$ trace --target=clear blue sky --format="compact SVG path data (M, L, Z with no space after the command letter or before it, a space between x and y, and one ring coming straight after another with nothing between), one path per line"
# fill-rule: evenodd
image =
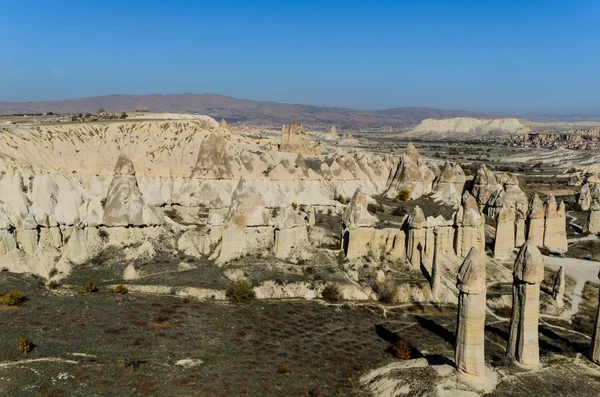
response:
M419 106L505 112L600 113L600 0L408 1L284 1L193 1L173 0L120 1L0 0L0 100L15 101L62 99L118 93L215 93L250 99L374 109L402 106Z

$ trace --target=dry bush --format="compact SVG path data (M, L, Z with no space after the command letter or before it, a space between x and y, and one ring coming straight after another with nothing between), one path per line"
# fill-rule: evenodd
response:
M90 280L88 280L87 285L87 290L89 294L94 293L98 291L97 285L96 285L94 281Z
M292 201L291 206L295 211L298 207L298 204L294 202L293 203Z
M31 351L32 345L25 337L21 336L20 336L17 341L17 345L19 352L26 354Z
M340 194L339 194L336 199L339 203L344 204L348 203L347 202L344 196Z
M170 209L168 209L164 210L164 214L174 221L179 223L182 222L183 219L180 213L174 208Z
M373 284L373 290L377 296L380 302L388 304L395 303L398 290L398 287L394 280L390 278L387 278L383 281L378 281Z
M407 360L412 358L412 349L409 342L407 340L400 338L392 345L390 350L393 357L398 359Z
M99 229L98 231L98 235L101 240L105 243L109 241L109 235L107 231L103 229Z
M123 295L128 293L129 292L127 288L124 285L120 284L121 285L117 285L113 290L114 293Z
M4 295L0 296L0 304L2 304L8 306L18 306L22 304L25 300L25 294L20 291L16 290L13 290Z
M286 374L286 375L290 373L291 372L289 366L286 364L282 364L278 367L277 372L279 374Z
M251 282L246 279L242 278L234 282L226 291L226 296L231 302L236 303L246 302L255 299L256 295Z
M328 283L323 289L322 293L321 294L324 300L328 302L338 302L342 300L343 299L343 295L340 288L338 284L332 283Z

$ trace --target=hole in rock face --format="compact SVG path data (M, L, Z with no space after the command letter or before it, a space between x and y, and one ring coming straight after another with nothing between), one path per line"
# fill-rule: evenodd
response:
M346 255L348 254L349 240L349 233L347 230L343 235L343 247L344 255Z

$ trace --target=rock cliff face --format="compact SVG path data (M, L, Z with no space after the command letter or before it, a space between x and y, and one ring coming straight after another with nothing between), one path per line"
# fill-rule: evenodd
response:
M396 195L404 190L408 191L411 199L415 199L427 193L431 192L432 186L435 176L434 174L425 163L425 162L412 143L409 143L396 168L389 181L386 193L387 197L396 197Z
M521 133L527 130L527 127L520 123L518 119L511 118L503 119L481 119L459 117L448 119L425 119L406 135L418 137L437 137L462 136L501 135Z
M303 126L299 123L294 122L289 124L289 126L282 126L282 138L280 148L282 152L300 153L310 155L316 155L320 153L320 149L318 145L313 145L310 141L308 134L304 130Z

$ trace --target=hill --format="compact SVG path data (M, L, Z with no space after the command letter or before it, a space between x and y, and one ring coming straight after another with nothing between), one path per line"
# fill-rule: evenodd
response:
M208 115L217 119L225 119L229 124L242 123L258 126L278 127L291 121L299 121L310 129L327 129L334 125L344 129L355 130L407 130L415 126L425 119L437 119L455 117L491 117L486 113L413 107L404 107L372 111L333 107L325 107L297 104L290 104L242 99L213 94L175 94L171 95L151 94L149 95L113 95L53 101L27 102L0 102L0 114L26 114L52 112L57 113L93 113L102 108L110 112L131 111L138 109L146 109L153 112L195 112Z

